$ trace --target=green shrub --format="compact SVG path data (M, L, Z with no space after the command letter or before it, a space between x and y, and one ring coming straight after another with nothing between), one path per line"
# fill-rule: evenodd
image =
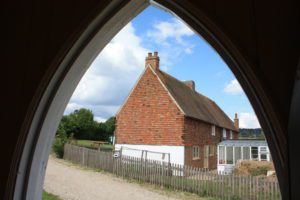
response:
M266 175L268 170L271 170L269 168L265 167L258 167L260 168L255 168L250 170L250 174L253 176Z
M56 156L56 157L61 158L63 158L64 152L64 145L68 142L68 138L66 133L64 129L59 126L59 127L56 134L55 138L52 145L52 149Z

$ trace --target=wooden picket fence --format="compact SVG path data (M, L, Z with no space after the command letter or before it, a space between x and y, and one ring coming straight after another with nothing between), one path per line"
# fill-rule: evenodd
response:
M66 144L64 150L64 159L69 160L75 163L109 172L121 177L142 182L147 182L162 187L185 191L197 194L200 196L204 196L213 197L226 200L280 200L281 196L277 179L274 176L273 178L245 176L230 174L219 174L214 170L208 171L210 170L193 167L174 164L152 160L148 160L126 156L122 156L118 158L114 158L112 152L102 152L98 150L94 150L69 144Z

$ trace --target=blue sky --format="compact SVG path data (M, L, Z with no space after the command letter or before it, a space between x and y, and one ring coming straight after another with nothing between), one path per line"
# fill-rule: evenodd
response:
M196 90L215 101L225 112L232 119L235 113L239 114L241 127L254 128L259 127L259 124L248 100L234 76L226 64L218 54L207 42L192 31L185 24L175 17L167 13L152 6L150 6L123 28L105 48L95 60L79 84L72 97L66 109L65 114L67 114L78 108L84 107L92 110L97 120L102 121L115 114L118 109L123 103L144 68L144 60L148 52L158 51L161 62L160 68L180 80L194 80L196 84Z

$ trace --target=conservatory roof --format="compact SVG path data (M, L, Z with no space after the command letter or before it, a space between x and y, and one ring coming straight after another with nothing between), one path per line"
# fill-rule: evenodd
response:
M217 145L228 146L268 146L268 145L266 141L267 140L225 140L221 142Z

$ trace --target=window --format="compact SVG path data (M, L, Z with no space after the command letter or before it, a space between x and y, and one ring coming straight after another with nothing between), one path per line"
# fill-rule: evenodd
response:
M219 153L218 151L219 157L219 164L225 164L225 147L223 146L219 146Z
M231 129L230 132L230 139L233 139L233 133Z
M268 152L267 151L267 147L260 147L260 160L265 161L269 160L267 159L268 157L267 156Z
M200 150L199 146L193 146L193 159L199 159L200 155Z
M234 164L233 157L233 147L231 146L227 146L226 149L226 164Z
M226 139L226 130L227 129L223 128L223 138Z
M242 148L238 146L234 147L234 164L239 160L243 159L241 157L241 155L242 151L241 153Z
M245 145L242 149L244 150L242 150L243 152L242 156L243 155L242 159L245 160L250 160L250 147L246 146Z
M215 146L213 145L209 145L209 156L214 156L215 152Z
M214 136L215 136L215 125L212 125L211 130L211 135Z
M251 156L252 160L258 160L258 147L251 147Z

